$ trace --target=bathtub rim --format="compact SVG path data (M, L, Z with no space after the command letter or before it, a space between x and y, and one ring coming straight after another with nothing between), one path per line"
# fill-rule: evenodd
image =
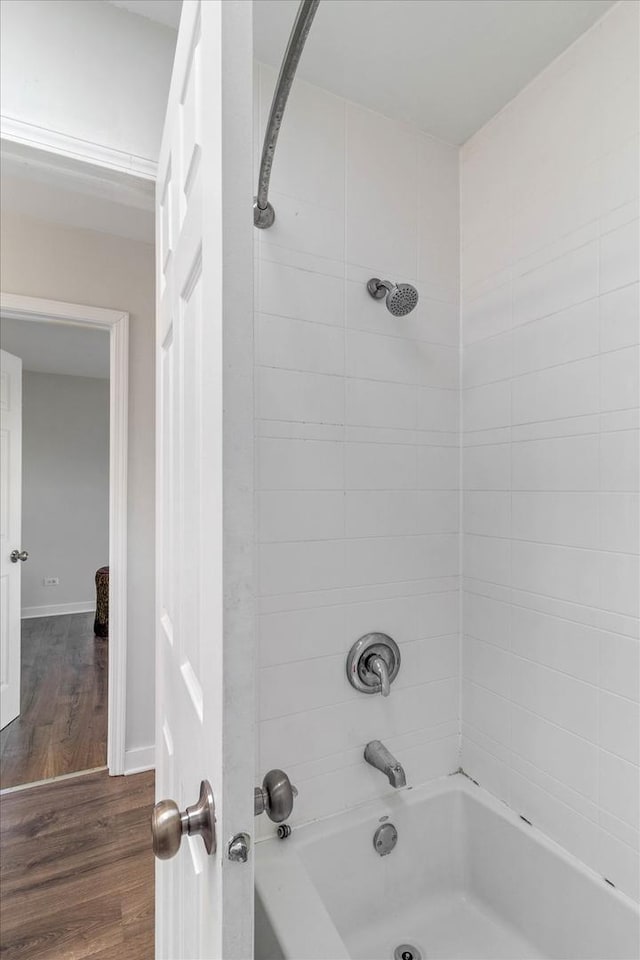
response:
M343 960L350 960L349 952L306 868L303 858L304 848L368 820L375 820L385 816L391 817L402 810L447 794L465 796L480 804L575 870L604 896L611 898L633 914L640 925L640 905L539 829L460 770L441 778L415 787L408 787L358 805L349 809L293 827L292 836L281 842L276 835L261 838L255 842L255 888L275 934L287 956L300 957L311 956L303 951L312 934L323 939L316 942L317 955ZM314 921L311 929L306 928L301 941L290 919L279 906L285 896L289 910L293 899L302 915Z
M523 832L530 835L545 848L576 868L588 878L605 887L608 895L621 898L621 902L634 909L640 918L640 904L574 855L534 824L525 819L504 801L500 800L462 771L457 771L438 779L413 787L411 786L365 802L345 810L292 827L292 833L285 843L279 840L276 834L256 839L256 862L263 854L263 849L269 844L286 854L290 850L300 851L314 842L327 836L327 827L330 835L341 832L346 826L392 814L402 808L449 793L463 793L476 800Z

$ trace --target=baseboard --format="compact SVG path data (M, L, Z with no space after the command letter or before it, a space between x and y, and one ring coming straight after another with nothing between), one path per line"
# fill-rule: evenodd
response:
M147 771L155 768L155 745L135 748L125 750L124 773L126 775Z
M22 608L21 619L29 619L33 618L93 612L95 611L95 600L77 602L29 607Z

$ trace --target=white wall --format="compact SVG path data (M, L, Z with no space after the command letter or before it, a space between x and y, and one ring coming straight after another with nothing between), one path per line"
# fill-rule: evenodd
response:
M66 604L84 605L86 610L95 605L94 575L97 568L108 563L109 549L109 380L32 372L23 370L22 463L22 541L29 553L29 561L22 568L22 616L46 614L51 606ZM59 577L59 586L44 586L45 577ZM108 352L108 334L96 334L105 340L104 347Z
M625 892L638 897L639 736L638 402L639 396L638 223L638 4L624 1L574 45L461 149L461 185L464 471L464 668L462 765L468 773Z
M257 565L260 660L258 781L270 767L284 767L299 788L294 823L324 815L392 790L384 776L367 765L362 756L366 742L380 737L404 765L411 785L448 773L458 767L458 150L299 81L288 104L273 171L271 198L278 218L270 231L257 232L256 415ZM388 699L355 692L345 677L348 648L365 632L387 631L401 644L402 668ZM417 284L421 298L418 308L405 319L394 318L364 288L373 275ZM271 68L257 68L260 123L256 127L256 157L276 76Z
M130 765L149 757L148 750L154 742L154 560L155 416L154 349L155 306L154 281L154 249L152 245L86 230L74 229L3 212L1 223L0 267L3 289L7 292L123 310L130 313L128 489L128 637L126 745Z
M105 160L125 168L146 163L152 173L157 159L169 85L176 35L175 31L100 0L3 0L1 7L0 83L2 91L2 118L19 124L5 129L34 142L49 141L58 148L87 159L94 153L96 162Z

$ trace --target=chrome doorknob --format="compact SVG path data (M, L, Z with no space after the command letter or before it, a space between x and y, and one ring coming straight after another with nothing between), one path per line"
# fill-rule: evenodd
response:
M151 817L151 827L153 843L153 852L158 859L164 860L172 858L179 851L183 834L191 836L201 835L208 854L214 854L216 850L215 817L215 807L213 791L209 782L205 780L201 782L198 802L182 812L173 800L162 800L155 805Z
M266 774L263 780L262 787L256 787L254 794L254 815L257 816L265 812L272 821L278 823L282 822L288 818L292 812L294 799L298 793L297 789L292 785L286 773L278 769L273 769Z
M20 551L16 549L10 553L10 559L12 563L16 563L19 561L23 562L27 561L29 556L28 551L24 550Z

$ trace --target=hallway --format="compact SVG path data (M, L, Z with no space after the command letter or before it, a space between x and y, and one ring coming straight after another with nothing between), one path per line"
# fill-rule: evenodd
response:
M154 800L154 774L150 772L126 777L109 777L105 771L100 771L0 796L0 885L2 904L2 939L0 950L5 960L50 960L54 958L109 960L151 960L154 952L154 864L148 820Z
M36 782L70 773L103 767L106 763L108 653L108 641L93 636L93 613L77 614L22 620L21 714L0 733L0 788Z

